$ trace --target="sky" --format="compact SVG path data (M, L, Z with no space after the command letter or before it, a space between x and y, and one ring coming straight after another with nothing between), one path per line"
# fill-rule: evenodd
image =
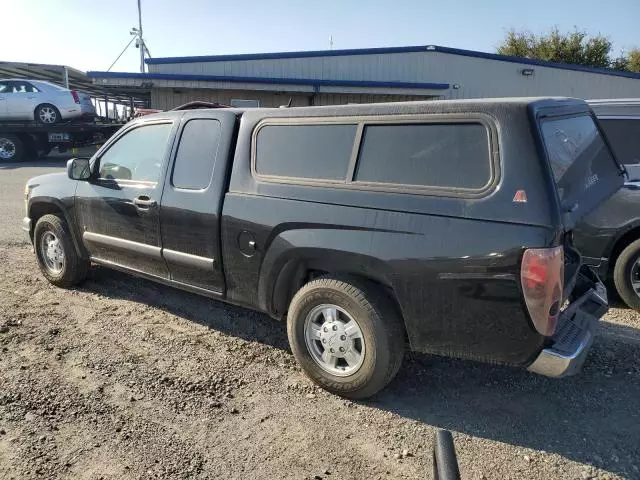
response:
M532 2L520 0L317 0L142 0L144 38L152 55L158 57L270 52L329 49L332 36L334 49L416 45L437 45L489 52L493 52L509 29L527 29L537 34L556 26L563 30L582 29L593 35L604 34L614 42L614 52L640 46L640 0L536 0ZM0 31L0 61L12 61L63 64L82 70L106 71L131 38L129 32L138 22L136 0L0 0L2 4L2 27ZM139 52L131 45L111 71L139 71Z

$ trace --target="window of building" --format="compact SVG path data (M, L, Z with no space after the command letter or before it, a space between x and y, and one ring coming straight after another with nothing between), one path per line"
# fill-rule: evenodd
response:
M259 100L241 99L232 99L231 101L231 105L232 107L243 108L257 108L261 107L261 101Z
M211 181L217 154L221 131L220 122L214 119L194 119L186 123L181 136L172 176L172 185L177 188L198 190L207 188Z
M431 123L419 124L369 125L365 127L354 178L355 182L365 182L480 190L489 183L492 176L489 137L487 129L484 125L477 123Z
M357 128L356 124L314 124L312 125L266 125L259 129L255 146L256 160L255 166L257 174L262 175L319 180L345 181L352 152Z

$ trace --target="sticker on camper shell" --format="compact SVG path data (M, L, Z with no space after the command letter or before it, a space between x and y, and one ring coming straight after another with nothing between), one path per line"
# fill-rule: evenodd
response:
M517 190L514 196L513 201L515 203L527 203L527 196L525 190Z

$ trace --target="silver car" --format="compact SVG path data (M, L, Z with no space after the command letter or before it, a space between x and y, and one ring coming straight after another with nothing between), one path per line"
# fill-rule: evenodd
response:
M66 120L81 118L89 120L95 117L95 108L92 103L90 95L74 90L70 90L45 81L16 79L5 79L0 81L0 121L34 121L44 124L54 124Z

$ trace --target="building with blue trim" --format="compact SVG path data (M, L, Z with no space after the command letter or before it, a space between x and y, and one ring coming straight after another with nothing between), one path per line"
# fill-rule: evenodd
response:
M132 89L149 92L153 108L168 109L192 100L201 100L241 106L257 106L274 107L289 103L295 106L435 99L476 98L510 96L569 96L581 98L619 98L640 97L640 74L541 61L495 54L428 45L403 47L187 57L155 58L147 60L148 73L87 72L96 86L106 89Z

